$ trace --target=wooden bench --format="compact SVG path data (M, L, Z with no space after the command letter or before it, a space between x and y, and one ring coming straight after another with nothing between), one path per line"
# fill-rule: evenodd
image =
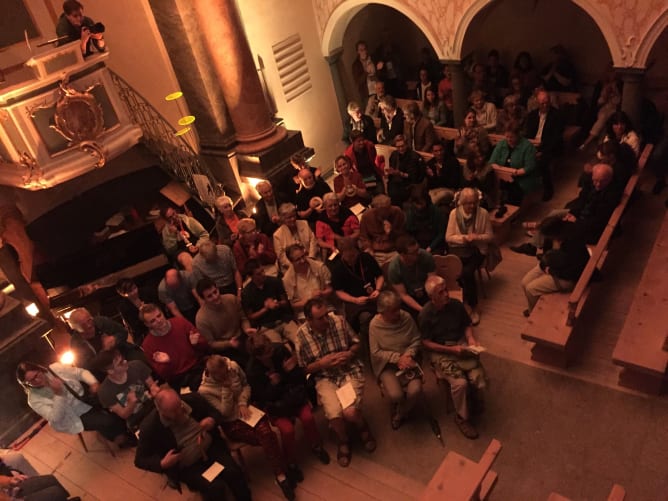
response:
M607 498L607 501L624 501L626 495L626 491L622 486L618 484L614 484L610 493ZM552 492L547 499L547 501L571 501L570 499L563 496L557 493Z
M521 333L521 338L536 343L532 349L532 359L540 362L563 367L567 366L573 355L571 337L574 326L584 307L591 291L591 280L596 270L601 270L608 254L608 244L626 208L628 202L637 184L639 176L644 168L653 149L653 145L647 145L644 149L639 162L638 171L629 180L619 203L613 212L585 268L571 293L555 293L541 296L536 304Z
M437 470L420 498L424 501L479 501L487 498L495 483L498 476L491 468L501 448L500 441L493 439L478 463L452 451L449 452Z
M634 296L632 303L612 356L613 362L623 367L619 377L619 385L628 387L651 394L659 394L665 387L668 364L668 353L662 349L667 329L665 312L668 308L668 214L664 220L654 247L646 264L645 270Z

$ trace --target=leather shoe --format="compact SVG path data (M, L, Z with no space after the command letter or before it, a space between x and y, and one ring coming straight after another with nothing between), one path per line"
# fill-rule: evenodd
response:
M460 430L465 437L469 439L478 439L478 433L474 426L469 421L464 419L457 414L455 416L455 421Z
M514 252L531 256L536 256L537 248L533 245L529 243L525 243L518 246L511 246L510 249Z

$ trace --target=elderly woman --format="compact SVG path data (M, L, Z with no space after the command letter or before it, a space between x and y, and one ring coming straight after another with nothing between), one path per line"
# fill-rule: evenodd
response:
M239 236L232 249L238 270L245 270L246 263L251 259L258 259L263 266L267 275L273 276L277 276L278 270L276 265L277 257L272 242L268 236L258 232L255 219L250 218L243 218L238 223Z
M89 405L84 398L84 383L92 395L96 394L99 386L98 380L87 370L55 363L47 367L28 362L23 362L18 365L16 372L17 380L23 387L27 395L27 403L35 412L48 421L51 427L56 431L69 434L78 434L85 430L95 430L121 447L132 446L137 443L133 436L128 434L124 420L114 414L100 408Z
M348 103L347 110L348 117L344 125L343 140L349 145L352 141L350 137L352 131L357 130L361 131L366 139L374 143L376 142L376 129L373 120L370 116L364 114L360 105L356 102L352 101Z
M364 204L368 203L370 197L361 174L357 171L353 171L350 159L344 155L339 155L335 161L335 169L338 174L334 179L334 191L338 199L343 207L349 208L358 203Z
M514 122L507 126L505 133L505 139L500 141L495 147L489 161L492 167L504 167L512 169L513 182L501 181L500 186L502 194L502 203L506 202L516 205L520 205L526 195L539 188L540 184L539 172L536 167L536 151L534 145L521 135L519 127Z
M485 101L484 94L481 90L474 90L469 97L469 101L474 111L475 111L477 124L489 132L496 130L497 114L497 110L495 104L491 102Z
M378 313L371 321L369 331L369 340L372 370L391 402L391 426L395 430L401 426L403 420L416 404L422 393L422 372L418 364L418 354L421 344L421 337L414 320L409 313L401 309L401 299L395 292L387 290L380 293L377 302Z
M315 233L319 247L329 253L336 251L336 238L345 237L358 238L360 231L360 224L358 218L346 208L341 206L337 197L334 193L328 193L323 198L325 210L316 223L316 231Z
M279 206L279 213L282 223L273 235L274 249L277 255L280 268L284 271L289 268L290 262L285 253L288 246L294 243L300 243L306 250L308 258L317 258L319 254L319 249L316 238L307 221L297 219L297 210L294 205L287 203Z
M496 131L499 133L504 133L508 125L512 122L517 123L520 128L523 130L527 114L525 108L519 104L519 97L515 94L510 94L503 99L503 109L498 113L496 127Z
M267 415L262 416L253 426L246 422L253 417L253 412L249 406L251 391L244 372L237 363L222 355L213 355L207 360L206 367L198 392L217 410L222 414L224 420L221 426L226 437L231 440L247 443L253 445L260 445L271 464L278 484L288 499L294 499L294 493L291 498L287 493L292 493L292 483L303 479L303 475L300 469L294 464L291 469L287 468L276 436L271 428Z
M464 302L470 309L470 315L473 325L477 325L481 319L477 310L478 299L475 273L484 261L489 245L493 238L493 232L488 212L480 206L480 193L471 188L464 188L459 194L456 208L451 211L448 222L446 233L446 241L449 246L450 252L460 257L463 267L460 279L462 285Z
M237 239L239 235L238 226L240 219L248 216L242 211L235 211L232 199L227 196L220 196L215 201L215 206L218 216L216 220L215 227L218 238L218 243L231 247Z
M454 142L454 152L457 157L462 158L466 158L472 149L477 148L486 158L490 150L490 144L487 131L482 127L478 126L475 109L470 108L465 114L462 125L459 129L458 136Z

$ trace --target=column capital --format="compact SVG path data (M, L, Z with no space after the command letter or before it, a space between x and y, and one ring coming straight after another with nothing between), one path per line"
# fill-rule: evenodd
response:
M460 66L462 65L462 61L461 60L445 59L441 59L438 61L442 64L450 65L455 66Z
M344 50L343 47L338 47L340 48L335 49L329 53L330 54L324 57L324 58L329 65L333 65L337 63L339 60Z

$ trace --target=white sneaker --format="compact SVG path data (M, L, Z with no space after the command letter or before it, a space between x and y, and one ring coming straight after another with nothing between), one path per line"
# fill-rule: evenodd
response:
M480 322L480 315L476 311L472 311L470 315L471 321L473 326L475 326L479 324Z

